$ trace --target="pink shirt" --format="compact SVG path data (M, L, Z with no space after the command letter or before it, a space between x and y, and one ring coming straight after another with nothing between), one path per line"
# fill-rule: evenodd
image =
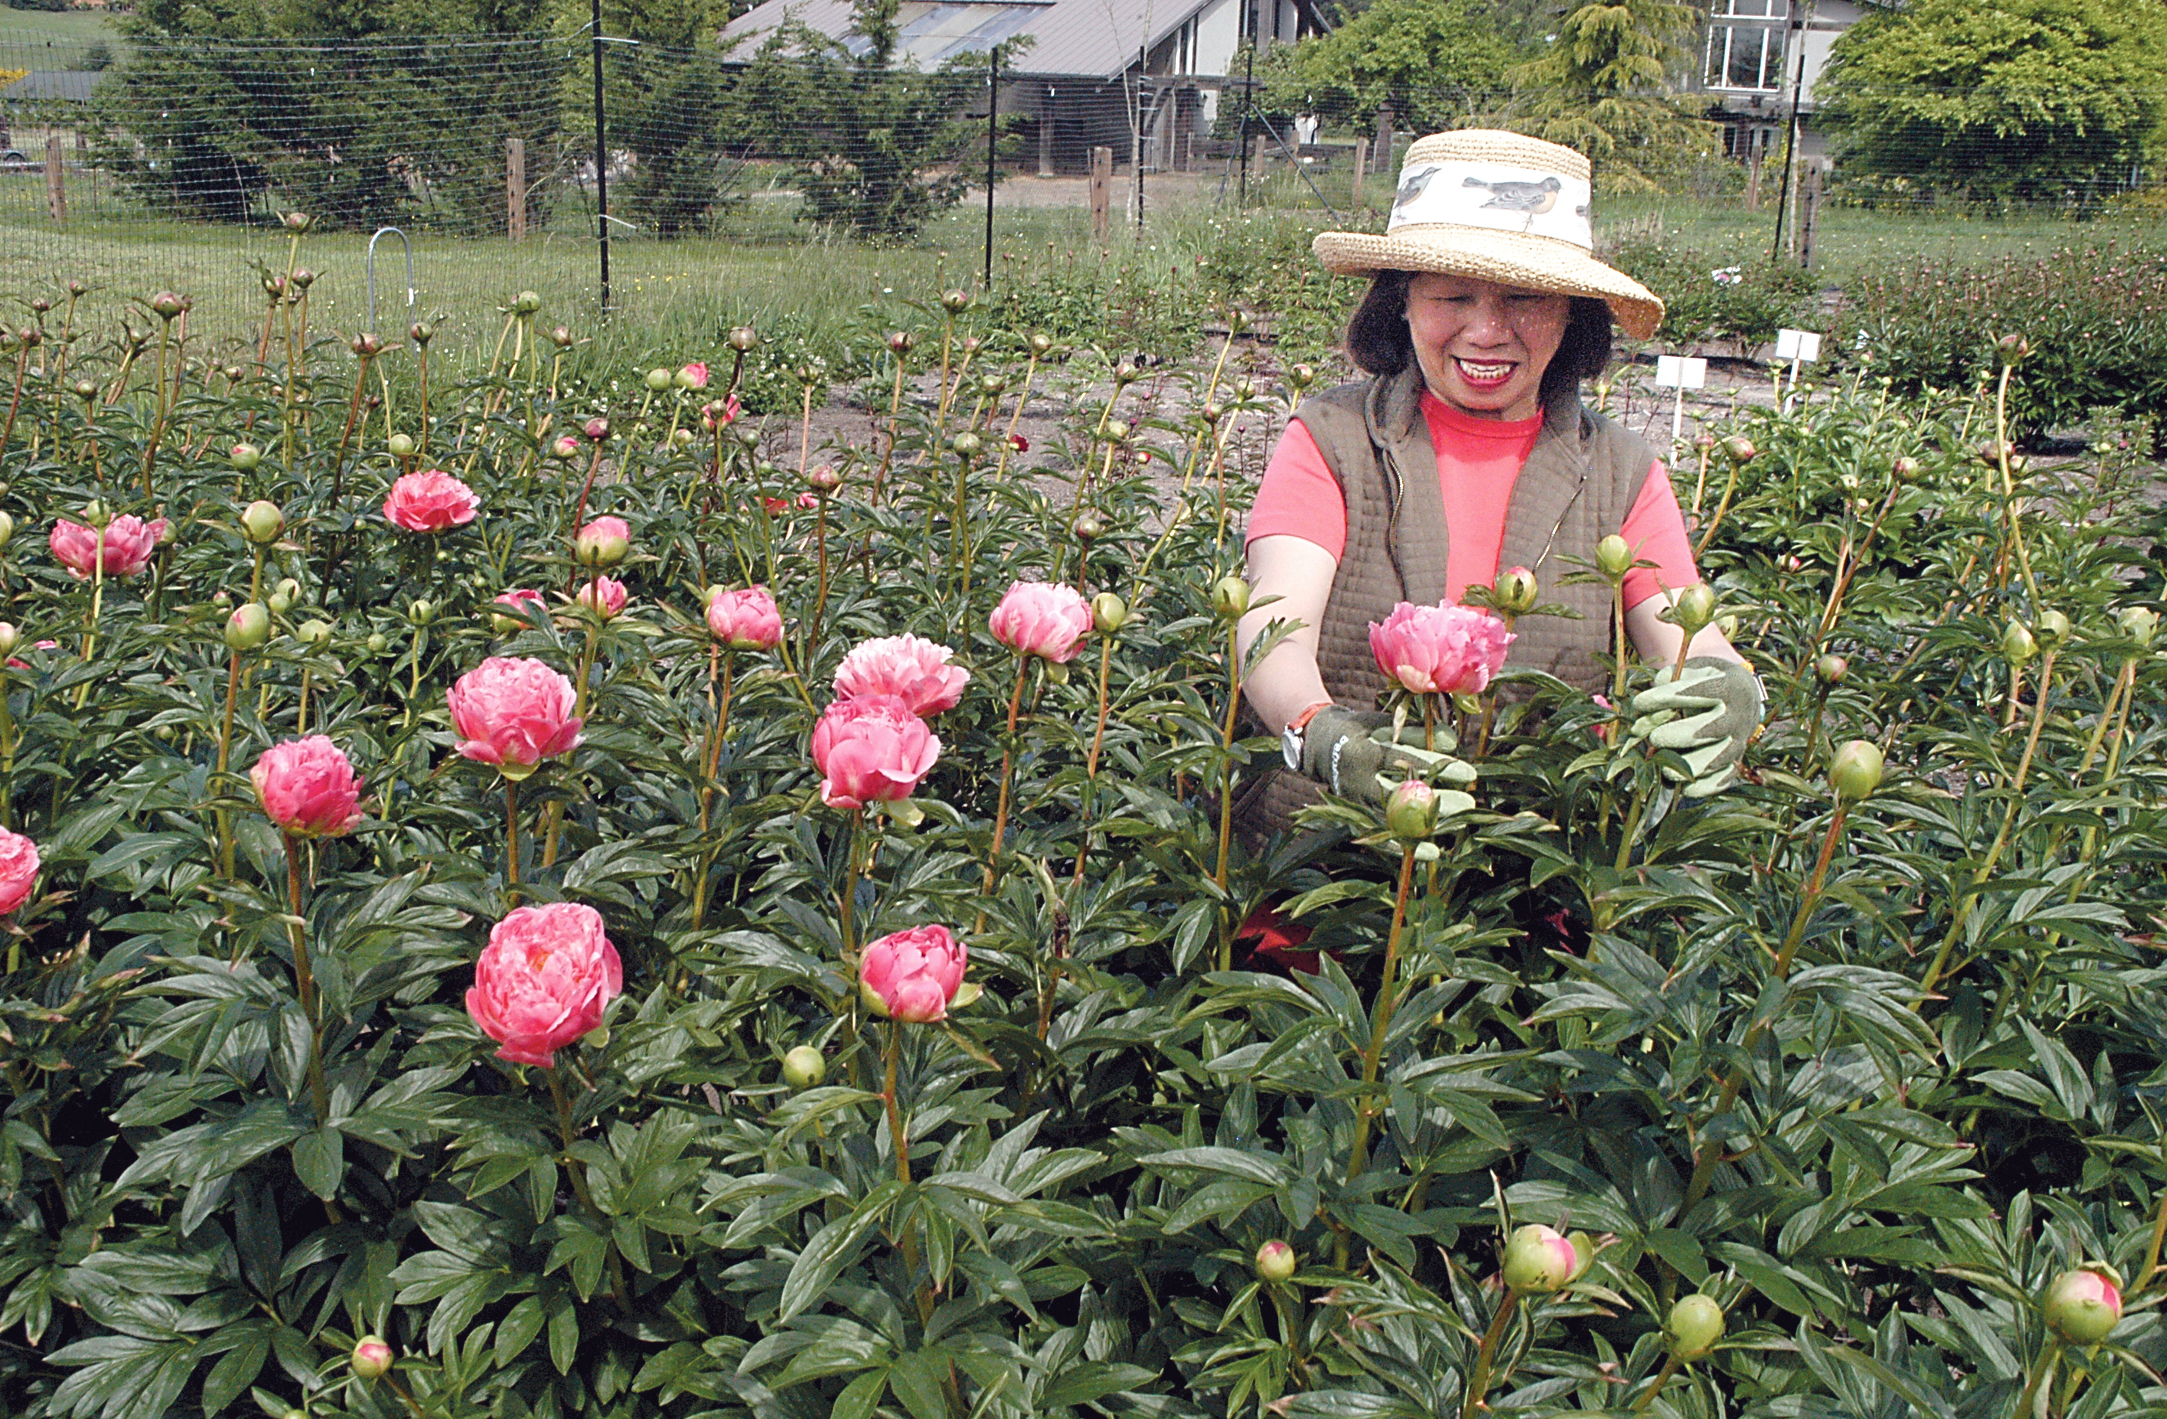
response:
M1477 418L1443 403L1424 390L1421 405L1435 450L1448 530L1447 600L1458 603L1470 583L1491 584L1498 574L1507 508L1517 477L1541 430L1542 417L1510 422ZM1345 499L1307 427L1296 419L1289 424L1273 454L1255 497L1245 536L1250 540L1269 535L1293 535L1320 546L1336 559L1343 554L1346 535ZM1657 460L1618 533L1654 566L1630 571L1624 584L1629 607L1667 588L1672 591L1700 582L1681 512L1661 460Z

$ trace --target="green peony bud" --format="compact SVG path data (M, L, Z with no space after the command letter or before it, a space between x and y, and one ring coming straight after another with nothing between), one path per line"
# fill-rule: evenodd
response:
M2072 626L2066 615L2052 608L2040 611L2035 618L2034 631L2037 640L2042 649L2051 650L2057 648L2068 640L2072 631Z
M645 387L651 392L662 392L672 388L674 373L668 369L657 367L646 372L644 379Z
M310 649L319 649L328 644L331 636L331 627L321 619L312 619L302 623L296 628L295 635L297 640Z
M1119 631L1128 619L1128 608L1121 597L1111 592L1102 592L1093 598L1091 605L1095 628L1101 635L1112 635Z
M416 450L416 442L411 436L398 432L387 439L387 450L395 458L404 459L412 457Z
M1726 1330L1723 1310L1711 1297L1695 1293L1680 1297L1671 1308L1665 1329L1675 1355L1682 1361L1697 1360L1709 1355Z
M2010 621L1999 641L1999 653L2012 666L2022 666L2034 658L2038 651L2038 645L2031 631L2020 622Z
M1503 1280L1510 1290L1525 1293L1547 1293L1556 1291L1567 1284L1578 1268L1578 1259L1571 1241L1551 1228L1536 1223L1516 1228L1506 1245L1503 1262Z
M1622 537L1615 533L1601 539L1595 550L1595 558L1599 571L1614 584L1620 583L1631 568L1635 560L1632 550Z
M1672 613L1676 623L1689 640L1714 620L1715 608L1715 597L1711 588L1704 583L1697 583L1680 591L1675 600Z
M1435 790L1420 780L1410 779L1398 784L1388 796L1385 809L1386 825L1393 836L1405 843L1427 841L1436 826L1437 800Z
M1817 678L1823 684L1832 686L1842 683L1848 673L1848 662L1845 657L1834 653L1825 653L1814 660L1814 671Z
M515 298L514 309L517 314L531 317L541 309L542 301L538 293L531 290L521 290Z
M1878 746L1868 740L1852 740L1841 747L1832 758L1829 770L1830 783L1841 800L1855 802L1871 795L1880 785L1884 770L1884 756Z
M243 472L251 471L260 465L262 457L261 450L254 445L245 442L234 445L229 458L236 469Z
M1741 435L1734 435L1723 439L1722 444L1723 451L1734 463L1742 466L1755 458L1758 452L1754 443L1749 439Z
M2105 1339L2120 1321L2123 1309L2119 1286L2111 1269L2101 1266L2062 1272L2049 1286L2041 1306L2048 1326L2064 1340L2080 1345L2094 1345Z
M2122 633L2142 647L2149 649L2159 622L2159 615L2146 607L2132 606L2123 609L2117 616L2117 624ZM5 538L0 536L0 545L5 545Z
M1533 573L1525 567L1515 567L1499 574L1492 587L1492 601L1495 608L1504 614L1518 616L1533 610L1539 599L1539 584Z
M245 537L252 543L266 545L277 540L283 531L284 521L282 509L276 504L267 500L257 500L247 506L240 518Z
M1283 1284L1291 1280L1297 1269L1297 1256L1293 1248L1283 1240L1271 1239L1259 1246L1254 1259L1254 1271L1258 1278L1268 1284Z
M821 1050L809 1045L799 1045L789 1050L782 1061L782 1078L792 1089L801 1090L817 1086L823 1081L825 1073L825 1060Z
M250 651L260 648L268 641L271 630L270 612L262 603L248 602L235 609L227 621L224 633L225 644L234 651Z
M1251 591L1248 583L1241 577L1230 575L1220 579L1211 589L1210 596L1212 607L1217 615L1228 620L1237 619L1246 613L1250 602Z

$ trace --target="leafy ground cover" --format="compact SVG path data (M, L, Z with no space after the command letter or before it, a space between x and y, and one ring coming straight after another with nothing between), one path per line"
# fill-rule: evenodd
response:
M1627 704L1656 668L1623 663L1606 705L1524 672L1477 699L1411 706L1458 737L1435 819L1324 809L1318 839L1254 849L1229 831L1226 785L1279 750L1243 726L1230 639L1245 483L1225 461L1229 427L1305 396L1211 358L1144 381L955 290L852 333L859 367L764 363L757 332L733 333L704 365L567 372L539 304L512 303L484 364L304 335L305 304L274 306L260 346L184 347L177 300L146 303L140 343L83 332L58 288L0 363L8 658L0 700L0 884L8 946L0 998L0 1406L22 1415L1207 1415L2115 1413L2162 1402L2162 884L2158 517L2142 425L2104 421L2080 464L2034 470L2004 444L2001 394L1899 398L1874 380L1739 419L1679 471L1716 601L1771 693L1746 783L1697 801ZM755 367L800 401L839 378L876 414L873 435L773 462L730 400ZM1050 388L1071 413L1060 436L1018 447L1015 412ZM1252 909L1284 891L1306 941L1245 935Z

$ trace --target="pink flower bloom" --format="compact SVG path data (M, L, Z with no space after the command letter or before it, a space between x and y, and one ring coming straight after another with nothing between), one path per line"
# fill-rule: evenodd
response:
M996 639L1020 654L1035 655L1058 664L1072 659L1094 623L1090 608L1081 594L1069 585L1019 581L1010 587L989 617L989 626Z
M57 520L48 541L55 558L78 580L90 580L96 575L101 559L105 576L124 577L136 575L146 567L154 550L168 531L168 523L163 517L147 524L131 514L116 516L104 530L101 554L98 530L63 519Z
M968 670L950 664L952 648L908 634L865 641L846 653L832 681L837 697L845 699L876 695L894 696L921 718L955 707L970 677Z
M807 491L800 494L793 500L788 498L769 496L763 498L763 504L770 515L778 515L794 509L810 509L819 507L819 497L815 492Z
M610 515L603 515L592 520L579 530L575 539L575 559L583 566L611 567L622 561L629 552L630 529L623 519Z
M402 474L393 484L383 505L384 516L399 528L418 533L439 533L475 520L480 499L465 482L439 469Z
M967 950L947 926L931 925L896 932L870 943L865 949L860 968L861 991L869 1004L892 1018L910 1023L928 1023L942 1020L961 985L967 961Z
M501 593L494 598L494 604L507 608L511 614L492 613L492 622L495 629L504 634L511 634L525 628L529 622L526 618L542 612L546 609L545 599L539 590L527 588L514 588Z
M702 427L708 432L713 432L719 427L726 427L737 419L741 411L740 400L732 393L725 400L709 402L701 407Z
M35 888L35 880L40 867L40 858L35 842L27 836L0 827L0 915L14 912L29 900Z
M680 388L688 390L700 390L706 388L709 381L709 367L703 362L693 362L685 365L676 373L675 382Z
M512 1062L553 1067L555 1050L565 1048L601 1024L607 1003L623 990L621 958L606 936L600 912L583 904L560 902L516 908L492 928L464 1003L478 1026L501 1046L497 1057Z
M628 600L628 590L621 581L607 576L602 576L580 585L577 595L578 602L583 606L596 611L600 619L605 621L613 619L622 612Z
M1380 671L1409 691L1422 694L1482 693L1500 668L1516 635L1506 631L1501 620L1485 610L1455 605L1418 605L1399 603L1383 623L1369 624L1371 647Z
M327 736L315 735L277 744L266 750L249 772L266 815L287 835L305 838L340 836L352 830L363 818L358 801L362 786L344 752Z
M764 650L773 648L781 639L782 627L779 609L772 595L763 584L744 589L717 591L706 607L706 621L713 636L734 650Z
M582 720L575 715L576 693L570 680L541 661L529 658L492 657L459 678L447 695L453 724L464 740L456 748L462 756L497 766L507 778L518 780L529 776L541 760L566 753L578 745Z
M903 700L886 694L837 700L824 711L811 736L811 755L822 774L821 797L829 807L855 809L877 801L900 801L908 798L939 757L940 742Z

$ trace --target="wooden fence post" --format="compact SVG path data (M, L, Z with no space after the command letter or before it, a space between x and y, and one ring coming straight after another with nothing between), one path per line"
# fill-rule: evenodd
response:
M1093 234L1096 239L1104 240L1108 236L1110 195L1113 156L1112 149L1106 146L1096 146L1091 149L1090 182L1089 187Z
M1363 188L1365 180L1369 143L1358 139L1352 146L1352 163L1350 185L1350 205L1357 210L1365 208Z
M517 244L525 239L527 225L527 187L525 169L523 139L511 136L507 141L507 228L510 241Z
M1763 151L1755 145L1749 156L1744 204L1744 211L1751 213L1759 211L1763 163Z
M56 134L48 135L45 163L50 214L54 222L64 223L67 218L63 171L63 147L61 138Z

